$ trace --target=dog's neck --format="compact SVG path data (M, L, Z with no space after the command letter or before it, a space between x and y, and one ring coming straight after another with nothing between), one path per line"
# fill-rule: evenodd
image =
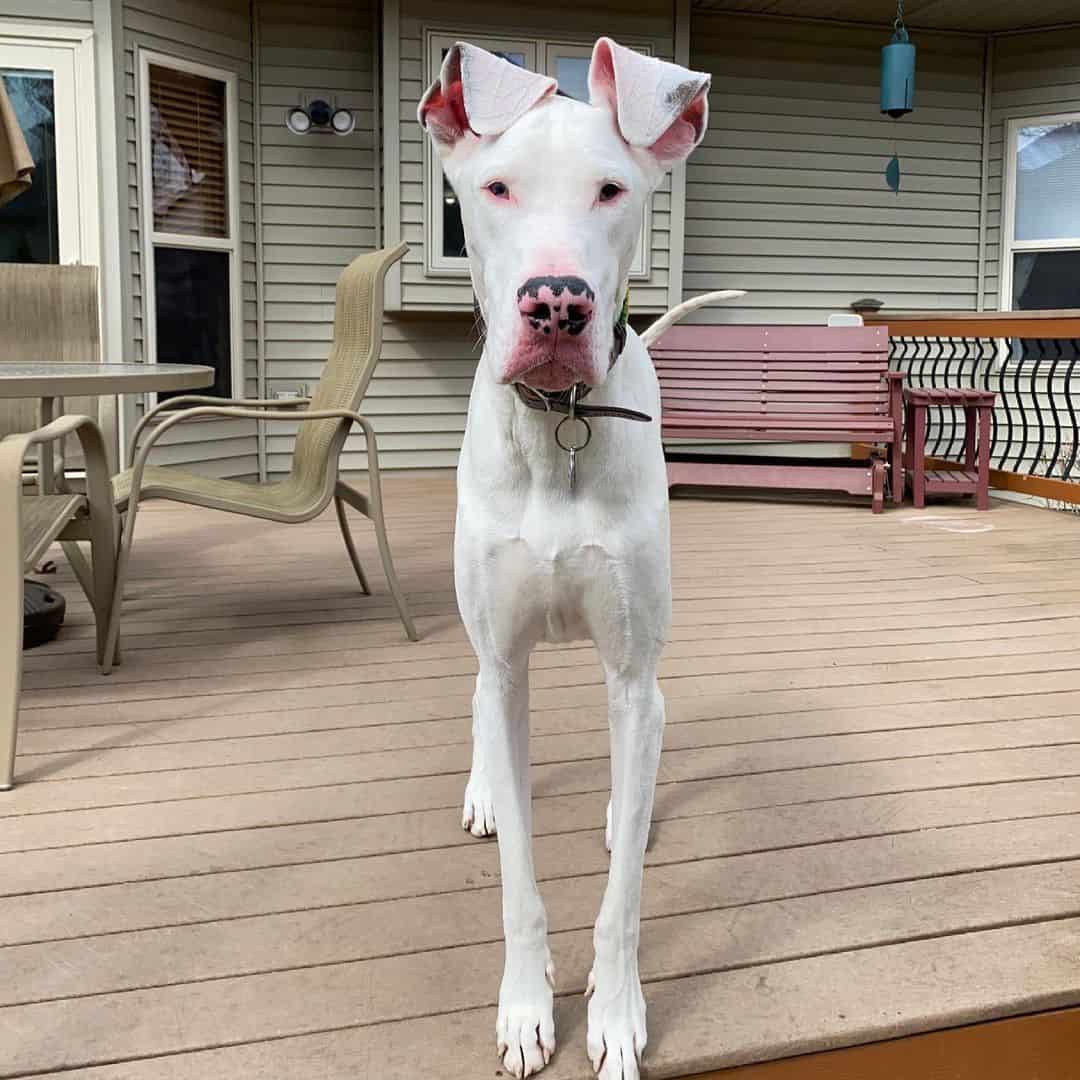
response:
M497 359L486 354L478 367L471 397L459 491L486 501L517 498L527 490L559 503L574 498L569 481L569 454L556 441L556 430L566 414L526 405L513 387L497 381L492 375L500 366ZM637 458L640 436L652 425L616 418L610 413L587 417L592 437L577 457L577 497L619 501L625 482L632 482L625 465ZM626 348L606 379L589 394L587 404L606 410L643 410L640 415L655 414L657 406L651 373L642 372L642 365L649 365L648 353L630 328ZM580 445L583 438L582 425L563 425L564 442Z

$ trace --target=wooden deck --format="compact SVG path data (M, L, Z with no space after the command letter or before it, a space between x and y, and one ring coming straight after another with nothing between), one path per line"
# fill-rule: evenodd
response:
M87 612L65 566L56 581L69 598L69 624L56 642L27 656L17 788L0 807L0 1076L62 1073L67 1080L404 1080L497 1078L493 1008L501 967L497 849L460 831L474 664L456 614L450 574L453 481L445 476L391 479L387 498L391 539L424 641L407 644L387 597L370 531L357 529L378 595L359 596L332 518L290 528L159 503L140 516L122 667L107 680L95 674ZM675 622L663 669L669 721L646 878L641 964L649 1010L648 1077L666 1077L1080 1003L1080 518L1004 503L981 515L959 505L872 515L866 507L684 500L673 503ZM591 646L548 648L534 658L532 683L536 851L559 976L557 1080L586 1079L584 983L607 860L601 834L608 776L604 692Z

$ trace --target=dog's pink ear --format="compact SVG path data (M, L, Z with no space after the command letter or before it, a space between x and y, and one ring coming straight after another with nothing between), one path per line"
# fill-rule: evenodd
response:
M589 73L590 101L594 105L610 108L615 115L620 133L631 146L649 149L663 166L669 166L686 157L703 139L707 125L710 76L642 54L620 45L608 38L600 38L594 46Z
M436 142L450 147L469 131L481 136L501 134L530 109L556 90L556 80L519 67L479 47L458 41L448 52L443 62L439 77L429 88L420 101L417 114L421 125L429 130Z

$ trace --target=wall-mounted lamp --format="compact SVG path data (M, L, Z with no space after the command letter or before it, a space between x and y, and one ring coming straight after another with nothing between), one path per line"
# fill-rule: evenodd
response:
M333 105L322 99L316 99L288 110L286 118L287 127L293 134L304 135L317 131L343 135L347 135L355 129L355 116L350 109Z

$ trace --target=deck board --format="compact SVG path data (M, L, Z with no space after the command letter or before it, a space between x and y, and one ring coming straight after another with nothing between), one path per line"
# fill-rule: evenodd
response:
M0 1076L56 1073L83 1080L430 1075L424 1049L439 1046L439 1075L454 1080L494 1074L493 1009L501 962L497 849L460 831L474 662L456 614L449 561L454 492L446 476L392 477L387 488L392 545L424 641L406 643L377 572L372 537L359 529L361 555L373 568L376 596L357 596L332 518L290 529L153 503L142 516L124 629L125 664L107 681L94 672L89 612L63 565L56 582L69 597L69 622L59 640L27 655L16 791L0 799L0 1024L5 1050ZM675 624L661 672L669 716L645 880L641 965L650 1007L649 1076L669 1076L1080 1003L1080 520L1009 503L979 515L960 505L871 516L862 506L681 500L673 504ZM543 647L532 663L535 850L559 975L560 1046L551 1080L585 1080L583 981L607 862L601 835L608 773L604 689L591 645ZM214 553L196 580L186 559L196 544Z

